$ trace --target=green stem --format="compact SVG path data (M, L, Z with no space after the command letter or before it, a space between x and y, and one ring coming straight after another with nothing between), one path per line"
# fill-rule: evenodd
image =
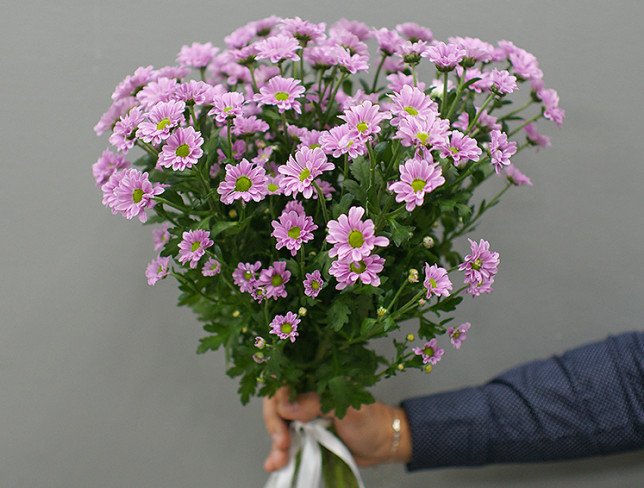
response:
M325 221L325 226L328 222L328 218L325 198L322 190L319 186L315 181L313 181L313 185L315 188L318 194L318 198L324 221Z
M256 93L259 91L258 88L257 82L255 76L254 68L250 65L248 67L250 73L251 79L251 84L254 92Z
M498 119L499 122L504 120L524 110L534 103L534 102L531 98L527 103L520 107L504 115Z
M344 195L345 191L345 182L347 181L348 177L348 155L344 154L343 176L343 182L341 190L341 199Z
M443 80L443 90L441 108L441 115L444 116L447 102L447 95L448 77L448 73L447 71L442 75L444 75Z
M396 302L403 290L406 286L408 284L408 280L406 279L405 279L399 288L397 292L390 303L385 310L390 311L393 306Z
M508 138L512 136L521 130L526 126L531 123L534 122L540 118L541 118L542 114L540 113L527 120L508 134Z
M189 109L190 115L192 119L195 130L199 131L199 125L194 108L194 105L189 105Z
M394 320L403 315L408 311L418 304L418 302L426 292L424 288L415 295L415 296L404 305L398 309L395 313L390 316Z
M324 118L324 126L327 123L333 110L336 100L335 100L337 93L339 90L347 75L343 73L340 78L337 84L331 93L331 96L329 100L329 105Z
M383 53L379 64L377 68L372 86L371 91L373 94L376 90L378 79L382 68L387 57L387 56Z
M465 82L465 77L467 68L464 68L458 84L454 99L447 114L446 119L450 120L455 111L460 100L461 95L463 91Z
M231 164L233 161L233 152L232 137L231 133L232 125L232 121L229 119L227 119L227 131L228 153L228 158Z
M149 154L154 157L158 157L159 151L158 151L150 144L143 141L139 139L135 140L135 144L143 149Z
M466 134L469 134L471 130L475 127L482 113L492 100L493 100L495 96L492 92L486 99L481 107L478 111L474 118L469 124L467 129Z

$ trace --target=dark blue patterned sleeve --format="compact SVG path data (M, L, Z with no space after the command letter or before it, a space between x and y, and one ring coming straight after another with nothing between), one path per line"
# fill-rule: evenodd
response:
M407 467L411 470L450 466L467 466L497 463L539 462L600 455L644 448L644 332L632 332L608 338L604 341L580 347L553 358L528 363L508 371L484 385L407 400L402 403L410 425L413 449L412 460Z

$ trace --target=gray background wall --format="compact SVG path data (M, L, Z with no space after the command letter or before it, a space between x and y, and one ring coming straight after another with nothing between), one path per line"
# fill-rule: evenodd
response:
M236 384L224 375L222 354L194 355L200 328L189 310L175 308L176 289L170 280L150 289L145 283L144 266L153 255L149 229L112 215L102 206L89 169L107 143L90 130L107 106L113 86L140 64L171 64L181 45L195 40L223 45L223 36L241 23L272 14L331 22L342 16L381 26L412 20L431 26L438 38L463 34L490 40L509 39L539 56L548 85L558 89L568 116L563 130L550 130L554 148L540 154L522 154L517 162L533 179L536 186L511 193L478 230L503 256L496 293L463 305L457 317L474 323L470 339L459 353L450 353L431 376L411 373L379 385L375 392L383 402L478 383L508 367L614 333L643 327L642 242L644 238L642 139L643 75L642 2L630 1L351 1L341 2L91 1L3 1L0 22L1 110L0 249L0 486L37 488L128 487L255 487L266 479L261 467L268 444L260 418L260 402L238 407ZM506 466L406 474L400 465L364 470L368 486L397 487L446 486L591 486L644 486L644 451L607 458L536 466Z

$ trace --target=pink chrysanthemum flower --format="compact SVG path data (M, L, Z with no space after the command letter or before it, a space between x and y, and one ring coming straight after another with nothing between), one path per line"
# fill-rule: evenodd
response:
M111 130L116 122L123 116L134 106L137 104L136 98L132 97L126 97L128 98L119 99L113 102L106 112L102 115L93 129L97 136L103 135L106 131Z
M144 109L149 109L156 104L160 102L164 102L173 99L178 83L176 79L164 78L160 78L149 83L140 91L136 94L136 98Z
M177 62L182 65L194 68L204 68L212 62L219 49L213 46L210 42L203 44L194 42L191 46L186 45L181 48L181 50L177 56Z
M474 161L478 161L482 151L479 147L476 140L465 135L461 132L455 129L451 134L449 143L445 144L441 144L436 147L440 150L440 157L445 159L449 157L453 159L454 165L458 167L462 163L470 160Z
M159 281L167 276L169 271L169 267L170 257L163 257L159 256L154 259L147 265L145 273L147 280L148 285L153 286Z
M337 279L336 289L341 290L349 286L355 284L359 279L363 284L378 287L381 281L378 275L384 268L385 259L377 255L369 255L355 261L349 258L345 260L340 259L333 261L328 273Z
M349 158L353 160L359 156L364 155L367 151L365 142L359 138L351 135L351 130L347 124L343 124L332 128L328 131L322 133L319 138L320 144L325 153L330 154L334 157L340 157L344 154L347 154Z
M295 211L284 212L280 215L279 220L273 220L271 224L274 230L271 235L277 239L276 250L285 247L295 256L304 243L308 242L314 238L313 232L319 227L313 221L312 217L304 215Z
M235 160L243 159L246 149L246 144L244 140L239 139L234 141L232 147L232 159ZM218 147L217 154L220 162L226 160L228 156Z
M382 236L375 236L375 227L373 222L370 218L365 221L361 220L365 212L364 208L360 207L350 207L348 214L341 214L337 220L332 220L328 222L328 234L325 240L334 246L329 252L329 256L333 257L337 256L339 260L350 260L358 262L365 257L370 255L375 246L384 247L389 246L389 239Z
M429 341L421 348L419 347L413 348L413 352L417 355L422 356L423 364L429 364L434 365L438 363L441 359L444 353L444 350L438 347L437 339L434 338Z
M451 43L447 44L443 42L439 42L425 50L424 57L428 58L431 62L435 64L438 70L444 72L453 70L466 56L467 52L456 44Z
M256 287L256 282L259 275L259 271L261 267L261 262L258 261L254 263L240 263L232 274L233 282L239 287L241 292L246 293L251 293Z
M269 333L277 335L281 340L289 340L293 343L298 335L298 325L301 321L296 314L289 311L284 315L276 315L270 324L271 329Z
M499 70L495 68L488 74L489 78L490 88L493 93L502 96L513 92L518 89L517 78L513 76L506 70Z
M516 186L533 186L532 182L530 178L524 174L517 168L512 164L510 164L504 168L505 175L509 182Z
M482 62L486 63L492 60L495 49L493 45L483 41L479 38L463 37L452 37L448 38L449 42L458 46L462 49L466 51L465 57L469 58L475 62Z
M366 71L369 69L368 57L360 54L352 54L348 49L340 49L338 52L338 64L342 69L344 71L351 74L356 74L357 72Z
M113 131L108 140L113 145L121 152L127 152L132 148L135 142L135 133L139 124L144 121L144 115L139 107L133 107L128 113L121 117L119 121L114 125Z
M269 161L272 154L276 146L266 146L257 150L257 155L251 161L256 164L260 166L265 166L268 161Z
M404 62L414 66L420 62L422 57L426 57L430 46L424 41L415 41L417 42L406 41L401 45L396 54L403 59Z
M312 41L317 43L324 40L326 37L325 31L326 27L326 23L321 23L315 24L308 21L304 20L299 17L295 17L282 20L282 31L287 34L298 40L300 44L305 47Z
M233 134L238 137L250 136L256 133L269 131L269 125L264 120L258 119L255 115L244 117L236 117L234 121L233 130Z
M267 59L274 63L278 63L289 60L292 61L297 61L300 59L297 52L300 48L300 44L295 38L281 34L267 38L255 44L256 52L256 59L260 60Z
M283 194L283 190L280 186L281 178L282 180L282 175L267 175L267 193L270 195L278 195Z
M326 200L330 200L332 198L333 194L336 190L329 182L324 180L320 180L317 184L322 192L323 196ZM318 192L314 192L312 198L317 201L318 198Z
M166 221L158 228L152 229L153 246L155 251L160 251L166 244L170 238L169 230L169 225Z
M498 270L499 261L499 252L490 251L489 246L489 242L482 239L478 243L468 238L470 245L470 253L464 257L464 262L459 265L459 270L464 271L465 275L464 283L470 285L470 292L477 293L476 288L480 288L491 283Z
M400 120L397 131L393 138L400 139L403 146L429 147L435 145L448 142L449 121L441 118L433 112L429 112L426 117L405 118Z
M306 199L312 197L314 190L313 181L325 171L329 171L334 169L334 164L329 162L323 151L319 148L311 149L305 147L295 152L295 157L290 156L288 162L278 168L279 173L283 175L280 185L286 195L296 195L301 192Z
M103 194L102 200L102 204L107 207L111 209L113 214L116 215L118 212L114 208L116 201L114 190L117 188L125 174L125 170L114 172L108 179L106 183L101 186L101 190Z
M361 41L371 38L371 28L366 24L362 22L353 20L349 20L345 18L342 18L332 25L329 30L330 34L334 37L340 36L344 31L352 34Z
M401 120L405 118L425 117L432 113L436 113L435 103L422 91L415 87L408 85L403 85L401 89L393 94L387 95L391 98L392 102L388 108L393 116L391 121L391 125L398 126Z
M143 223L147 221L147 215L145 210L154 206L154 197L165 191L160 183L150 183L148 173L143 173L135 169L126 169L121 172L117 185L113 188L112 193L111 207L113 211L118 212L126 218L131 219L138 216L139 220Z
M202 146L204 141L200 132L195 131L191 125L185 128L178 128L175 132L171 134L159 155L158 164L163 167L171 168L176 171L181 171L186 168L190 168L198 162L198 160L203 154Z
M213 258L209 258L203 266L202 271L203 276L210 277L218 275L221 271L221 263L217 259Z
M290 279L291 275L290 271L286 270L286 261L277 261L267 269L262 270L257 281L257 285L265 288L267 298L272 298L276 300L279 298L284 298L287 296L286 285Z
M405 202L407 211L411 212L415 207L423 205L424 201L425 195L445 183L445 179L442 175L440 166L429 162L423 159L414 158L408 160L403 164L399 166L400 180L390 184L388 189L396 193L396 201L399 203Z
M179 257L178 259L181 264L189 263L190 268L196 268L199 261L204 254L206 249L213 246L214 242L210 238L210 231L199 229L192 231L185 231L182 235L182 240L179 245Z
M384 56L390 56L396 53L404 42L404 39L399 35L397 31L384 28L373 31L373 34L378 44L379 49Z
M185 109L185 102L172 100L167 102L160 102L152 107L150 111L146 114L146 120L139 124L136 136L146 142L156 145L169 138L171 129L181 124L185 119L183 113Z
M425 279L423 283L427 293L426 298L429 299L432 295L448 297L453 288L453 285L449 278L447 270L435 264L430 266L428 263L425 263Z
M275 76L268 81L265 85L260 88L260 93L255 95L254 100L261 105L273 105L277 106L280 113L293 109L297 114L301 113L301 104L296 100L305 93L305 88L301 86L300 81L292 78L284 78L280 76Z
M221 202L228 205L232 204L236 200L240 199L246 202L252 200L258 202L262 200L267 194L267 187L266 172L263 167L254 165L243 158L241 162L234 166L230 164L226 165L226 174L225 178L218 187L217 191L221 196Z
M324 283L320 270L316 270L311 273L306 273L305 278L303 282L304 290L304 294L312 298L316 298L318 296L324 285Z
M290 200L285 206L283 210L283 212L287 212L294 211L298 213L299 214L305 215L305 213L303 205L300 201L294 200Z
M539 67L538 59L532 54L518 47L514 47L507 55L508 59L512 65L512 68L515 74L521 78L526 80L539 79L543 77L543 73Z
M110 177L117 171L129 168L131 164L125 157L124 155L112 152L108 149L105 149L99 159L92 165L92 171L97 187L100 187L107 182Z
M498 130L492 130L490 137L489 149L491 158L491 162L497 174L499 174L502 168L510 164L510 157L517 152L517 144L513 141L508 141L507 134Z
M479 130L491 131L494 130L501 130L502 126L498 123L498 119L487 112L485 109L480 115L476 125ZM466 133L469 125L469 115L464 111L453 124L454 127L463 131ZM478 113L481 107L475 107Z
M532 145L537 146L537 148L545 148L550 147L551 143L550 138L546 135L542 134L539 132L535 123L530 123L525 126L524 130L526 134L527 141Z
M158 74L151 65L144 67L138 67L132 75L128 75L125 79L118 84L111 96L112 100L116 101L133 96L138 89L156 78Z
M537 95L544 104L545 107L544 112L544 117L555 122L557 126L561 126L563 123L565 115L565 110L559 107L559 97L555 89L543 89L538 91Z
M360 104L345 110L343 115L337 117L345 121L350 130L349 135L357 138L366 139L373 134L378 134L381 130L379 124L384 120L391 118L391 114L380 111L380 107L367 100Z
M199 105L204 105L210 101L213 88L212 86L202 81L190 80L189 82L178 84L172 97L176 100L184 101L187 104L193 103Z
M455 328L451 326L447 328L447 333L454 348L459 349L464 341L468 338L467 333L472 325L468 322L462 324Z
M208 113L208 115L214 115L218 125L225 125L227 121L243 115L243 109L245 101L244 94L237 92L228 92L214 97L212 102L213 108Z
M430 43L433 39L433 33L429 28L425 27L413 22L407 22L400 24L396 25L396 30L403 36L408 40L412 42L423 41Z
M158 69L156 73L160 77L173 78L179 80L186 77L190 72L190 68L183 66L165 66Z
M387 76L389 90L393 92L400 92L405 85L413 86L413 75L407 75L401 72L396 72ZM426 87L425 83L421 81L417 81L416 86L419 90L424 91Z

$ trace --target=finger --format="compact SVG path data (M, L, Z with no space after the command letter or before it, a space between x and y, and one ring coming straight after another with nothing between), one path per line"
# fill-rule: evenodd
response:
M321 409L318 395L313 392L298 395L294 402L290 402L287 395L280 396L277 402L277 414L284 419L293 420L298 420L303 422L307 422L321 416Z
M276 407L277 401L275 398L263 398L263 416L266 429L270 436L272 441L272 449L287 450L290 444L288 429L286 422L278 415Z

